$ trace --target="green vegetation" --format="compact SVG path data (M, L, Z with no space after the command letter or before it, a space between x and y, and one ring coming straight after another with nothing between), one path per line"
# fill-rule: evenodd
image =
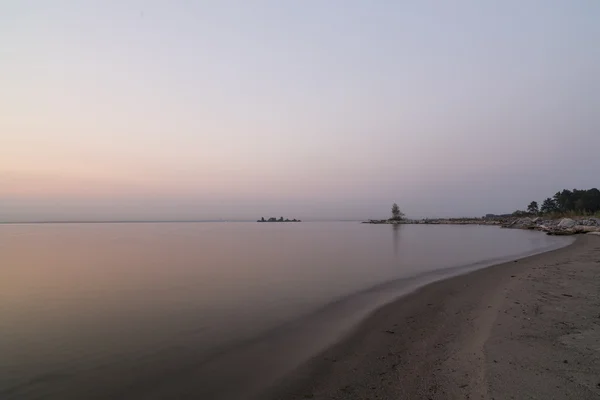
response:
M532 201L529 205L526 211L517 210L512 214L516 216L537 215L541 214L553 217L595 216L600 218L600 191L596 188L585 190L580 190L576 189L570 190L565 189L556 193L553 197L548 197L543 201L541 206L538 211L538 202Z

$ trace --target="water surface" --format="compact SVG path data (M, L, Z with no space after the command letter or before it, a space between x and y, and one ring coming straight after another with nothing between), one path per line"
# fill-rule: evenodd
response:
M369 225L347 222L308 222L280 224L235 223L45 224L0 225L0 399L152 399L157 398L244 399L336 339L375 308L420 285L503 260L562 246L569 239L545 236L539 233L480 226Z

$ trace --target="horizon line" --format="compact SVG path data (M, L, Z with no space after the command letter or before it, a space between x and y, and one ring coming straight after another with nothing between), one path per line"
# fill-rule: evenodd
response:
M60 220L38 221L0 221L0 224L102 224L135 223L199 223L216 222L220 223L235 222L258 222L257 220L243 219L208 219L204 220ZM303 222L359 222L364 220L362 219L310 219L308 220L304 219Z

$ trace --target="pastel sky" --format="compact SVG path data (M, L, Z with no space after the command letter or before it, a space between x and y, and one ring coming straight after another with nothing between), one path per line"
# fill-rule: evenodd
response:
M509 212L566 188L600 187L600 2L596 0L440 1L270 0L154 1L51 1L5 0L0 3L0 220L155 219L252 219L269 215L319 219L384 217L395 200L409 216L457 216Z

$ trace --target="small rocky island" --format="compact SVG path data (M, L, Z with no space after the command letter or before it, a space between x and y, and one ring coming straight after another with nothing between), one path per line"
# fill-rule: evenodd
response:
M301 220L293 219L291 220L289 219L281 217L278 219L274 217L273 217L266 219L263 217L262 216L260 220L257 220L257 222L301 222Z

